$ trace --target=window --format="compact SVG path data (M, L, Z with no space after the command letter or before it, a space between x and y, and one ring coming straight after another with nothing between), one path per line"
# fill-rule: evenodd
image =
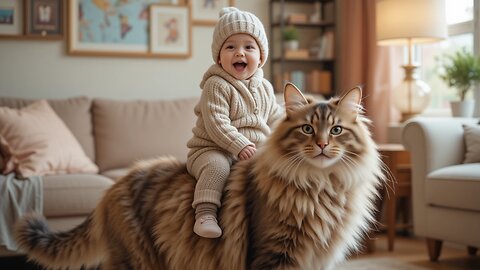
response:
M456 93L445 84L438 76L438 61L435 59L445 54L451 54L459 49L464 48L472 52L476 50L476 54L479 56L480 44L474 44L479 42L480 29L474 24L480 20L480 0L445 0L446 6L446 12L448 27L448 39L439 43L429 44L424 44L417 47L420 51L418 57L421 58L421 77L431 88L431 98L428 111L445 111L449 110L449 101L457 100ZM471 91L469 99L474 94Z

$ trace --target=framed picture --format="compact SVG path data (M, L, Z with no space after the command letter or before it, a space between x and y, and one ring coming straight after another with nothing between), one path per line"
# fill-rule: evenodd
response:
M191 6L192 12L192 19L194 25L215 25L218 19L220 10L224 7L230 6L234 6L234 0L188 0Z
M61 38L63 35L64 22L63 17L63 12L64 8L63 6L64 0L26 0L25 13L25 35L29 36L50 37L56 37Z
M21 36L23 33L23 4L22 6L23 1L15 0L0 0L0 36Z
M151 0L117 1L79 0L69 0L67 9L68 11L68 36L67 43L68 53L74 55L126 56L149 56L149 6L153 4L178 4L179 0Z
M191 18L189 6L155 5L150 6L150 19L151 23L150 28L150 51L152 55L170 58L183 58L190 57L191 53Z

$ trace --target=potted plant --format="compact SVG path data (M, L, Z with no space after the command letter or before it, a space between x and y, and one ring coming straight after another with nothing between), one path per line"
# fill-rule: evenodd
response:
M282 38L284 42L284 48L288 50L297 50L299 46L299 34L297 29L293 26L288 26L282 30Z
M468 117L472 116L474 107L474 100L464 100L467 94L476 84L480 82L480 57L477 57L472 53L463 48L453 54L443 56L442 60L440 58L442 70L440 77L448 86L456 89L460 101L451 101L452 116Z

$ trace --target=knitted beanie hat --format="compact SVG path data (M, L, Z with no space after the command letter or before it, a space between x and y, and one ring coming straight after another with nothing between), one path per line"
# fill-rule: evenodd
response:
M243 33L251 35L256 41L260 49L261 59L260 67L264 65L268 57L268 42L264 27L260 20L252 13L240 10L234 7L224 7L220 12L220 17L214 29L212 45L212 56L215 63L218 61L221 48L226 39L235 34Z

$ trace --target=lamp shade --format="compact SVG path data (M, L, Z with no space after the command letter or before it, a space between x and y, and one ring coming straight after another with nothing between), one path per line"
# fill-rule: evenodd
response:
M445 0L378 0L376 7L376 19L377 41L379 45L407 44L409 40L413 43L426 43L439 41L447 37L447 33L445 7Z

